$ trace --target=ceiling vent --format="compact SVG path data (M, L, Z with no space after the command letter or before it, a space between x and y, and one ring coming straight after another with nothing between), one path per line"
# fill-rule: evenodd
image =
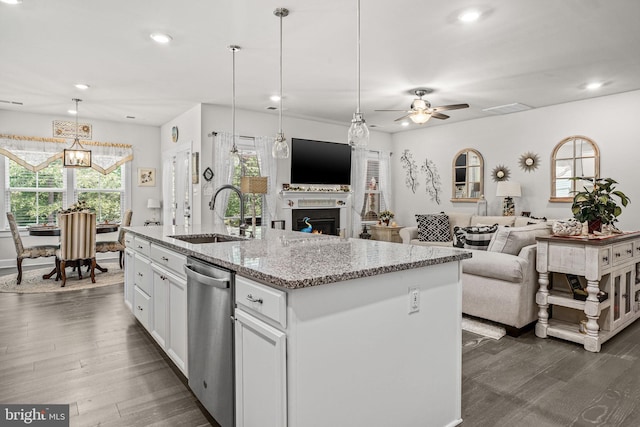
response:
M278 108L274 106L266 106L268 107L264 107L268 110L277 110Z
M508 114L518 112L532 109L532 107L519 103L513 103L504 105L492 107L484 109L482 111L498 115Z
M12 104L17 105L23 105L23 103L22 102L14 101L4 100L0 100L0 103Z

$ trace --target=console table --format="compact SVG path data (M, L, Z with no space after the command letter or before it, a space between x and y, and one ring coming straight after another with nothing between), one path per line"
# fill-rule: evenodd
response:
M372 236L372 240L384 241L391 242L402 243L402 239L399 235L399 230L403 228L399 226L371 225L370 227Z
M536 265L539 276L539 289L536 295L536 302L539 306L538 321L535 328L536 335L541 338L551 336L582 344L587 351L600 352L601 345L634 321L640 316L640 232L631 232L618 235L595 238L547 236L537 238L537 258ZM566 279L567 274L576 276L587 292L586 301L575 300ZM608 292L608 297L600 302L597 296L600 291Z

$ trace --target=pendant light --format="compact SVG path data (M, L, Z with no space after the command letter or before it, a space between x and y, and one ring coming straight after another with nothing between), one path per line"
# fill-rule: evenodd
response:
M363 114L360 110L360 0L357 0L357 108L352 120L351 125L348 131L348 141L351 146L363 148L367 146L369 141L369 131L366 125Z
M289 10L285 8L277 8L274 12L275 16L279 17L280 21L280 60L279 83L280 87L279 106L279 131L277 134L275 142L272 148L272 157L279 159L285 159L289 157L290 151L282 129L282 102L283 96L282 83L283 79L282 74L283 62L282 58L283 46L283 40L282 21L284 17L288 16Z
M236 45L231 45L227 47L232 53L232 147L230 152L231 156L232 164L234 168L240 163L240 154L237 148L236 141L235 115L236 111L235 104L235 54L241 48Z
M73 100L76 104L75 113L76 117L75 124L75 138L70 148L63 150L63 167L70 168L78 168L91 167L91 151L84 149L79 140L78 129L78 103L83 100L75 98Z

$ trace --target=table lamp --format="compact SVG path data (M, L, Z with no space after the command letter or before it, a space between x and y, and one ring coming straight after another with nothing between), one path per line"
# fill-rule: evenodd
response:
M496 197L503 197L503 216L515 216L515 206L514 202L513 197L521 197L521 187L519 183L510 181L501 181L497 183Z
M152 211L152 221L156 222L157 221L156 214L156 209L160 209L161 208L160 201L157 199L149 198L147 204L147 208L151 209Z

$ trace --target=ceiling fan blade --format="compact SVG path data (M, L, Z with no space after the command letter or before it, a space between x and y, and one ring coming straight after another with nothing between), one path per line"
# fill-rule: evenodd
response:
M432 110L436 112L441 111L449 110L453 110L467 108L469 107L469 105L465 103L466 104L457 104L434 107Z
M403 120L409 117L410 117L411 114L406 114L408 115L405 115L399 118L394 120L395 122Z
M380 112L410 112L406 110L385 109L381 109L379 110L375 110L373 111Z
M444 120L444 119L448 119L450 116L437 112L433 112L431 115L431 117Z

